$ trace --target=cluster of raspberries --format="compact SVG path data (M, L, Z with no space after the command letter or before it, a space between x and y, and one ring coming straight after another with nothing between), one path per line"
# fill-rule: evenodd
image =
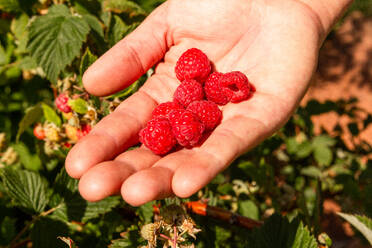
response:
M217 105L226 105L228 102L237 103L248 99L252 96L255 89L250 83L247 78L242 72L236 71L225 73L215 72L211 73L211 64L207 56L200 50L196 48L191 48L182 54L176 64L175 71L177 78L181 83L174 93L174 98L172 102L167 102L159 104L153 111L151 120L147 123L146 127L141 130L139 134L141 142L156 154L163 155L170 151L178 144L186 148L190 148L198 144L204 132L212 131L221 121L222 117L222 112Z

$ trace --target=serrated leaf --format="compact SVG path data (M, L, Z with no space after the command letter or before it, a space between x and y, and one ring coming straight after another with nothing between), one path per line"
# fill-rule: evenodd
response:
M324 146L316 146L314 149L314 157L318 164L322 166L329 166L331 163L333 159L333 154L331 149L327 146L323 145Z
M41 105L42 107L44 116L46 120L55 124L58 126L61 126L61 120L60 118L54 110L54 109L47 105L48 104L42 103Z
M84 200L81 196L77 194L75 196L61 204L52 215L52 217L65 221L70 221L72 220L81 222L85 222L100 215L110 211L120 203L120 197L109 197L102 200L98 202L89 202Z
M290 222L289 222L287 218L279 215L278 214L274 214L267 220L261 228L253 230L247 237L247 242L244 247L251 248L269 248L273 247L280 248L317 248L317 243L315 237L310 234L309 230L301 224L297 218Z
M47 217L43 217L35 223L31 231L31 238L33 247L42 248L61 247L65 247L63 241L59 240L58 237L68 235L68 226L64 223L60 221Z
M64 167L62 167L61 170L56 177L54 182L53 187L55 193L58 193L64 196L70 197L71 196L78 191L78 184L79 180L70 177L67 173Z
M71 63L74 58L80 54L80 49L90 29L88 24L81 17L71 14L68 8L64 5L53 5L49 10L47 15L38 17L32 22L29 28L29 34L28 49L32 56L43 69L47 76L52 82L56 82L59 74L67 65Z
M109 11L120 14L125 13L129 15L130 16L145 15L146 13L137 3L127 0L104 0L103 3L104 9L105 11Z
M253 201L249 200L240 200L238 203L238 212L242 215L249 218L257 220L259 219L259 210L255 203Z
M372 220L367 217L363 216L346 214L347 213L338 213L338 215L345 219L347 221L351 224L358 230L359 230L372 246Z
M48 201L47 186L47 181L38 174L34 172L23 170L17 170L9 168L4 168L1 172L2 181L3 185L6 190L7 194L14 200L16 205L21 207L32 212L41 213L44 209Z
M25 114L19 124L16 140L18 143L19 138L26 129L34 123L38 121L42 117L43 113L40 104L38 104L34 106L29 108L25 111Z
M95 62L97 60L97 56L93 55L90 51L88 47L87 47L85 52L81 60L80 67L80 75L84 75L82 74L87 70L89 66Z
M114 15L112 20L110 24L110 28L109 30L108 37L110 45L111 46L115 45L116 43L122 39L128 30L129 28L130 27L123 22L123 21L119 16L115 15Z
M93 15L87 14L82 15L83 18L89 26L90 26L91 30L95 31L101 38L104 38L104 35L103 28L98 18Z
M296 248L314 248L318 247L315 237L313 237L307 227L304 226L301 222L297 229L296 235L292 244L293 245L289 247Z
M30 170L37 171L41 169L42 167L41 161L38 155L36 154L31 154L28 148L25 144L21 143L17 143L19 144L12 145L12 146L19 156L21 164L27 169Z
M68 105L70 106L72 110L80 114L85 114L88 110L88 105L86 101L81 98L77 98L77 99L70 100L68 101Z
M64 167L62 167L60 171L56 177L53 184L53 194L51 200L50 198L49 206L54 207L58 206L60 204L64 201L73 198L73 196L77 194L78 188L78 180L70 177L67 173Z
M156 202L152 201L145 204L144 204L137 208L137 213L144 222L147 223L151 222L154 214L153 213L153 206L155 203Z

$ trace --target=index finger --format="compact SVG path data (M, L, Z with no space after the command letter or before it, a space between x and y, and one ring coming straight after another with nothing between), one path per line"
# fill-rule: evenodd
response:
M165 21L166 10L165 3L152 12L135 30L119 42L98 59L95 63L90 66L83 76L83 83L85 88L89 93L101 96L111 94L127 87L136 80L155 64L163 58L168 46L167 43L167 25Z

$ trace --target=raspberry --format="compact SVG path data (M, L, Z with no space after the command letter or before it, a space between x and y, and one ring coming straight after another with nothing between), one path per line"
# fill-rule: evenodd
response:
M222 78L221 79L220 83L222 90L223 93L229 98L232 103L237 103L248 99L251 95L251 86L247 77L242 72L236 71L235 71L228 73L224 74Z
M177 142L172 131L171 125L167 118L163 117L155 117L148 122L145 128L142 129L139 134L140 140L144 145L156 154L163 155L167 153L175 146Z
M59 130L56 128L52 126L48 126L50 127L47 127L45 131L45 135L46 139L53 142L57 142L60 141L61 137L59 134Z
M78 140L77 134L78 130L77 128L68 124L66 125L65 126L65 133L68 139L73 142L77 142Z
M177 110L174 110L169 113L169 120L171 124L173 133L179 144L185 147L191 147L197 144L200 139L205 128L196 115L189 111L181 109Z
M34 127L33 132L34 136L38 139L41 140L45 139L45 133L43 128L40 123L38 124Z
M215 72L210 75L205 83L204 88L205 94L208 100L220 105L224 105L228 103L230 99L226 96L222 90L220 83L221 80L224 75L223 73Z
M203 87L197 81L190 79L192 80L186 80L181 83L177 88L174 94L174 100L176 101L185 107L187 107L191 102L201 100L205 97L204 96Z
M190 104L187 108L187 110L195 114L200 120L204 125L206 130L212 130L221 122L222 116L222 112L214 102L208 101L203 100L205 101L195 101Z
M153 109L152 116L153 118L161 116L166 117L168 117L169 112L176 109L182 109L183 107L177 102L167 102L159 104L154 110Z
M88 134L91 130L92 129L90 125L88 124L83 124L80 129L77 130L76 135L78 140L79 140Z
M68 104L68 101L69 99L67 95L63 93L62 93L55 99L55 103L58 109L63 112L66 113L67 113L71 112L71 108Z
M189 49L181 55L176 64L175 70L176 76L181 82L188 79L194 79L202 84L206 80L211 70L211 65L209 60L207 56L200 50L196 48Z

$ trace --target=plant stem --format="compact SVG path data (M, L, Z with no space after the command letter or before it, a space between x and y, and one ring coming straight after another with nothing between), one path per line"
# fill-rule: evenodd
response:
M177 234L178 234L176 225L174 225L174 235L173 244L173 248L177 248L177 241L178 239Z

